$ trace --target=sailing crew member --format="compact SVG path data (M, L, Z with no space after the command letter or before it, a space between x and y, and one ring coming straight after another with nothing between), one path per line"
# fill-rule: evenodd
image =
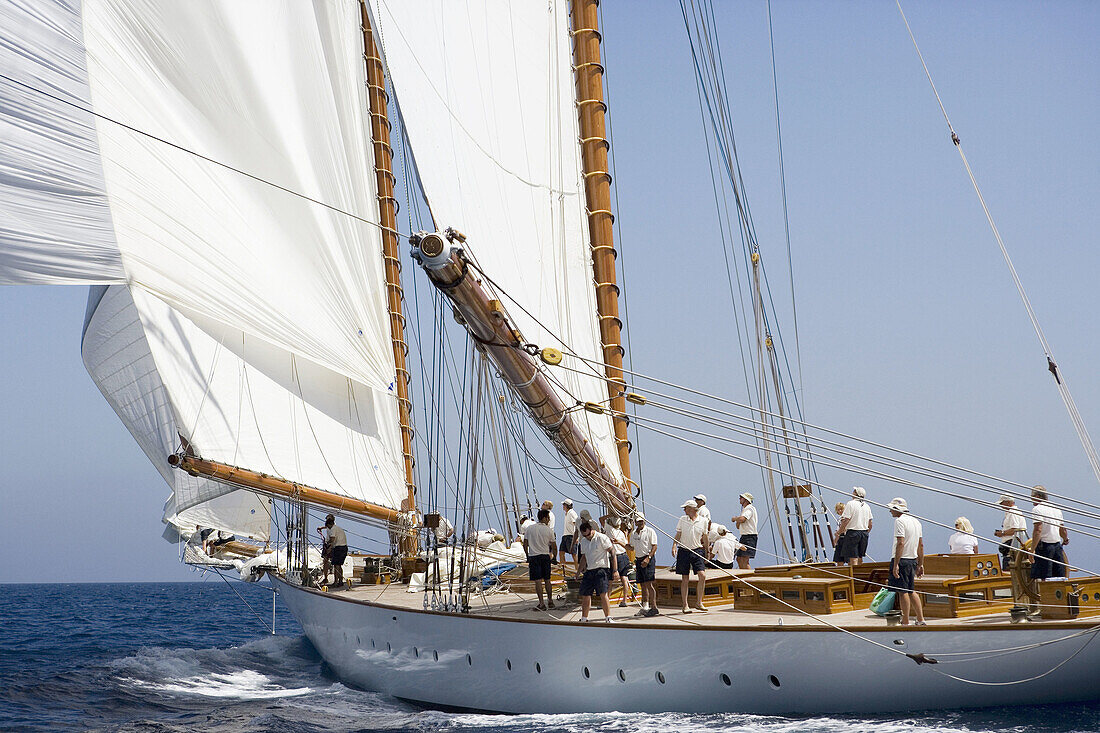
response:
M973 527L971 522L965 517L958 517L955 521L954 525L957 531L949 537L948 543L949 547L949 554L977 554L978 548L978 540L973 534Z
M574 537L577 527L578 514L573 508L573 502L568 499L562 500L562 507L564 514L564 521L558 556L558 561L562 563L566 561L566 554L572 554Z
M615 556L614 547L606 535L594 530L594 524L583 520L578 529L580 533L579 550L580 556L578 577L581 581L579 593L582 607L581 622L587 622L593 595L598 595L607 623L612 623L608 594L609 582L613 582L619 574L614 570Z
M731 519L739 529L739 543L743 546L735 553L739 569L750 569L750 560L755 557L758 537L758 514L753 502L753 497L751 493L746 492L739 495L739 501L742 507L741 514Z
M553 502L550 500L544 500L540 506L540 510L547 510L550 514L550 518L549 525L551 529L556 529L556 521L553 512Z
M335 518L333 514L327 514L325 524L325 535L326 544L329 548L334 578L334 585L338 587L343 584L343 566L348 553L348 545L345 531L335 524Z
M616 567L622 583L622 594L619 606L626 608L628 604L627 599L634 595L627 575L630 565L627 549L628 544L626 535L621 528L622 523L619 517L611 515L607 515L601 518L604 523L604 531L613 544L616 556Z
M838 534L844 539L837 544L842 562L846 562L850 565L860 565L866 553L869 535L873 522L871 507L865 502L866 493L865 488L854 485L852 493L853 498L846 503L842 514Z
M994 535L1002 540L998 548L1001 555L1001 565L1003 571L1009 571L1010 553L1013 545L1019 545L1026 541L1027 528L1022 512L1015 504L1014 498L1008 495L1001 495L998 502L1005 511L1001 529L995 530Z
M636 616L651 617L658 615L656 600L655 573L656 563L655 559L658 542L656 531L652 527L648 527L643 513L639 512L635 516L635 528L630 541L634 551L635 557L636 579L639 584L641 592L641 609Z
M538 600L535 610L542 611L555 608L551 586L551 559L556 555L556 539L554 530L550 525L551 512L547 509L540 509L537 515L539 522L528 525L523 536L523 546L528 558L529 570L529 578L534 582ZM544 600L544 588L548 604Z
M675 572L681 576L682 613L691 613L693 608L701 612L707 612L702 602L705 591L705 559L709 552L708 534L706 530L706 522L698 516L698 506L693 498L681 505L685 515L679 518L674 538L672 551L676 561ZM689 606L688 599L689 574L695 572L697 579L696 602Z
M714 566L721 569L733 569L736 557L736 552L742 546L728 533L728 529L723 525L716 525L717 538L712 545L712 561Z
M592 518L589 510L585 509L580 512L578 523L588 522L592 527L594 532L600 533L600 530L595 519ZM579 547L580 540L582 536L580 530L579 523L573 535L572 546L572 552L575 561L580 552Z
M910 515L905 499L899 497L892 500L887 506L895 520L894 532L895 544L891 564L891 576L887 587L896 592L900 603L902 616L901 625L909 625L910 610L915 612L917 626L925 626L922 604L919 595L915 590L915 579L924 575L924 553L921 522Z
M1034 520L1032 541L1033 563L1030 574L1031 580L1040 580L1056 577L1065 577L1067 573L1066 560L1063 548L1068 542L1068 535L1061 510L1049 504L1047 491L1041 484L1032 489L1033 513Z
M706 505L707 500L705 495L701 493L697 493L693 498L698 507L698 513L706 522L706 529L709 534L712 529L712 522L711 511Z
M832 561L836 564L844 564L842 553L844 549L842 541L843 535L838 531L837 535L834 541L834 551ZM845 502L837 502L834 508L836 514L839 522L841 520L846 504Z
M449 539L455 535L455 528L442 514L438 514L438 523L434 531L438 546L447 544Z

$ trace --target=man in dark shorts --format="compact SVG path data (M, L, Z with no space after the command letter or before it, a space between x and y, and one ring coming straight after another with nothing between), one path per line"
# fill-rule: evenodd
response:
M1065 555L1063 547L1069 540L1061 510L1050 504L1046 490L1040 485L1032 489L1032 500L1034 504L1033 514L1034 518L1032 544L1034 555L1030 576L1031 580L1041 580L1054 577L1065 577L1067 573Z
M736 558L739 569L750 569L750 560L755 557L758 538L758 514L753 502L753 497L751 493L746 492L739 495L739 501L742 507L742 511L740 515L731 519L740 531L739 543L744 546L736 552Z
M558 561L562 563L566 562L566 555L572 554L572 546L578 518L578 514L573 508L573 502L568 499L562 501L562 509L564 513L563 524L558 557Z
M551 514L548 509L540 509L537 515L538 523L528 526L524 534L523 545L528 558L529 570L529 578L534 581L538 600L535 610L542 611L555 608L551 587L551 561L556 551L554 530L549 526ZM544 602L544 588L548 603Z
M658 615L656 604L655 571L655 558L657 547L657 536L655 530L647 525L643 514L639 511L635 517L635 528L631 538L631 542L635 555L636 578L641 591L641 609L636 616L650 617Z
M924 555L921 523L909 514L906 501L900 497L892 500L887 506L895 520L894 536L896 540L891 565L889 588L897 593L902 615L901 625L908 625L911 608L915 613L917 626L926 626L920 596L915 590L915 580L924 574L923 561Z
M870 506L865 502L866 492L863 487L854 486L851 500L846 503L842 515L838 533L843 539L838 541L837 550L842 562L846 562L850 565L860 565L866 553L870 531L873 525L873 518Z
M676 573L681 576L682 613L688 614L693 610L707 612L702 602L705 591L705 559L709 552L709 544L706 520L698 515L698 504L692 499L682 504L685 516L680 517L673 542L673 555L676 559ZM696 599L694 604L689 604L688 585L691 571L697 575Z
M578 576L581 580L579 593L582 606L582 622L587 622L593 596L598 594L605 616L605 622L612 623L608 593L609 583L618 579L618 575L613 545L606 535L596 531L588 521L583 521L579 527L580 539L578 548L580 555Z
M328 554L327 558L332 566L334 578L334 586L339 587L343 585L343 565L346 559L348 552L346 532L335 524L335 518L333 514L328 514L326 518L324 535L325 539L325 550ZM327 580L327 570L324 578Z

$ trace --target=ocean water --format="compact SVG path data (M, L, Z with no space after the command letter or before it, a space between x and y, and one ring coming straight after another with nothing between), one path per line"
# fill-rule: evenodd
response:
M278 607L274 637L263 625L272 621L272 594L266 585L227 584L212 575L206 582L175 584L108 584L0 585L0 730L217 731L465 731L557 733L680 731L854 733L858 731L1015 731L1100 731L1100 704L941 712L900 716L831 716L790 718L739 714L707 715L670 714L498 715L444 712L420 708L386 696L345 686L331 674L285 609Z

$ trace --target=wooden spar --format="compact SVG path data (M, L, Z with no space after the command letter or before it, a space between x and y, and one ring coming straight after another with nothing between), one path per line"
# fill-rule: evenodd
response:
M385 89L383 65L374 39L368 11L364 1L360 5L364 43L378 199L392 346L396 372L395 382L404 460L408 507L409 512L415 511L415 461L412 451L413 428L411 421L412 404L409 395L409 374L406 367L407 346L404 339L405 325L402 304L402 288L400 282L399 236L396 227L397 202L394 196L395 177L392 171L393 150L390 144L390 125L387 114L388 96Z
M469 271L469 265L460 248L449 249L441 236L429 233L417 244L421 262L431 281L451 301L456 313L476 342L477 348L487 355L510 386L525 403L531 416L547 433L556 446L574 465L585 480L609 507L624 513L633 507L633 498L628 487L618 482L574 418L576 406L564 403L540 366L539 360L525 349L521 334L513 329L500 302L490 298L480 283Z
M572 0L570 13L573 41L573 61L581 141L582 161L596 289L597 308L616 444L623 474L630 483L630 444L627 433L628 419L624 395L623 359L624 351L621 344L622 323L618 316L619 289L616 283L616 273L613 225L610 190L611 178L608 165L609 142L606 135L605 124L606 105L603 99L603 91L598 12L599 0Z
M173 454L167 458L170 464L196 476L202 476L283 498L299 501L352 514L357 514L387 521L395 521L399 514L397 510L291 482L269 475L188 455Z

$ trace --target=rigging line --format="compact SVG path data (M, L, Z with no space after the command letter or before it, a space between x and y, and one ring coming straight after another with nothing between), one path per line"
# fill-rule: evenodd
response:
M1097 636L1095 629L1091 636L1085 640L1081 647L1071 655L1053 667L1042 673L1024 679L1001 682L988 682L968 679L951 674L945 671L933 668L934 671L944 676L957 681L969 684L988 687L998 687L1018 685L1034 681L1040 679L1049 675L1068 663L1083 651Z
M1086 427L1078 411L1063 374L1058 366L1051 349L997 227L961 145L960 139L953 127L947 113L899 0L896 4L951 134L951 139L957 150L1012 278L1047 360L1049 370L1055 379L1061 396L1096 477L1100 482L1100 460Z
M273 634L275 633L270 624L267 623L265 619L256 612L232 585L228 579L216 568L208 568L219 576L245 606L251 612L260 620L266 630Z
M862 438L791 417L790 419L808 429L817 430L910 457L1012 486L1024 489L1026 493L1006 490L1006 494L1027 498L1033 487L1014 481L917 454L870 440ZM664 380L660 378L639 372L623 370L626 374L719 402L750 411L759 411L756 407ZM1048 496L1094 509L1100 509L1099 505L1047 490ZM652 394L716 412L722 412L717 409L653 390L645 390ZM570 353L571 357L586 362L585 357ZM588 360L595 364L600 364L595 360ZM771 413L767 414L772 417L778 417Z

